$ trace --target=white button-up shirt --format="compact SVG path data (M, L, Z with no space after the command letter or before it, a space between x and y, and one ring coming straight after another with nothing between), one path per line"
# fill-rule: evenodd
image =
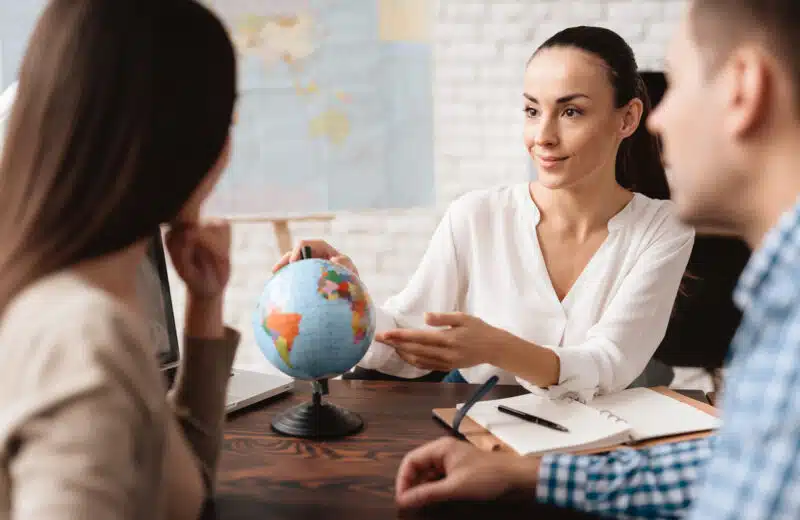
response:
M664 337L681 279L684 275L694 240L694 231L680 222L674 214L672 203L636 194L627 206L609 221L608 236L561 302L554 291L535 232L541 215L529 194L527 183L472 192L452 203L436 230L416 272L404 290L387 301L378 312L378 331L399 327L424 327L424 312L462 311L538 345L553 349L560 359L559 383L548 390L557 394L570 393L583 399L624 389L641 373ZM419 377L429 372L406 364L391 347L375 341L358 366L402 377ZM534 391L538 388L488 363L459 370L468 382L480 383L496 373L502 383L519 383Z

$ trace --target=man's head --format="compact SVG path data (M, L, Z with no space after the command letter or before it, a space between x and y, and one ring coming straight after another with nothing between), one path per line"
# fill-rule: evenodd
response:
M775 215L765 215L766 205L783 212L800 193L800 61L800 32L796 29L800 16L800 2L796 0L694 0L668 51L667 60L668 89L661 103L648 121L649 129L662 135L672 195L683 218L703 231L740 234L751 240L753 232L765 231L754 220L770 219ZM788 175L794 162L795 171Z

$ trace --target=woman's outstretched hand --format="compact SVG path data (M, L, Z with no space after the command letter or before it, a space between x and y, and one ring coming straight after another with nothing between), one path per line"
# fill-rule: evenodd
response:
M408 363L422 369L448 371L453 369L469 367L492 361L492 355L503 342L511 341L515 337L505 331L492 326L477 317L458 312L448 313L426 313L424 322L435 329L394 329L375 335L377 340L394 348L400 357Z

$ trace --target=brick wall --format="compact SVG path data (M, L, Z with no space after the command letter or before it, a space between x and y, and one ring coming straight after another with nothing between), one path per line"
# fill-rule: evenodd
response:
M416 266L443 209L453 198L473 189L528 179L531 171L522 142L522 123L521 86L524 63L537 45L553 33L570 25L589 24L606 26L620 33L633 46L642 69L660 69L667 41L684 8L684 0L623 0L619 1L573 0L504 1L432 0L435 5L434 54L435 161L437 196L437 208L338 215L333 222L325 224L304 223L292 227L296 239L315 237L325 238L354 259L376 302L380 302L401 289ZM274 370L262 358L253 343L250 319L254 303L278 255L271 226L263 224L241 223L234 226L233 278L228 292L226 319L241 330L244 338L236 364L270 371ZM174 295L177 312L182 314L184 295L180 291Z

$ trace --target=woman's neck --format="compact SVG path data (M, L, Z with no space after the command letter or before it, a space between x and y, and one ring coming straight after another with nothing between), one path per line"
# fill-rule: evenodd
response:
M147 245L144 241L128 247L124 250L80 263L73 269L89 283L108 293L126 303L138 309L137 288L137 280L139 268L145 259Z
M541 215L540 221L563 232L582 237L607 226L609 221L631 201L633 194L615 182L591 183L556 189L548 188L535 181L529 184L529 192Z

